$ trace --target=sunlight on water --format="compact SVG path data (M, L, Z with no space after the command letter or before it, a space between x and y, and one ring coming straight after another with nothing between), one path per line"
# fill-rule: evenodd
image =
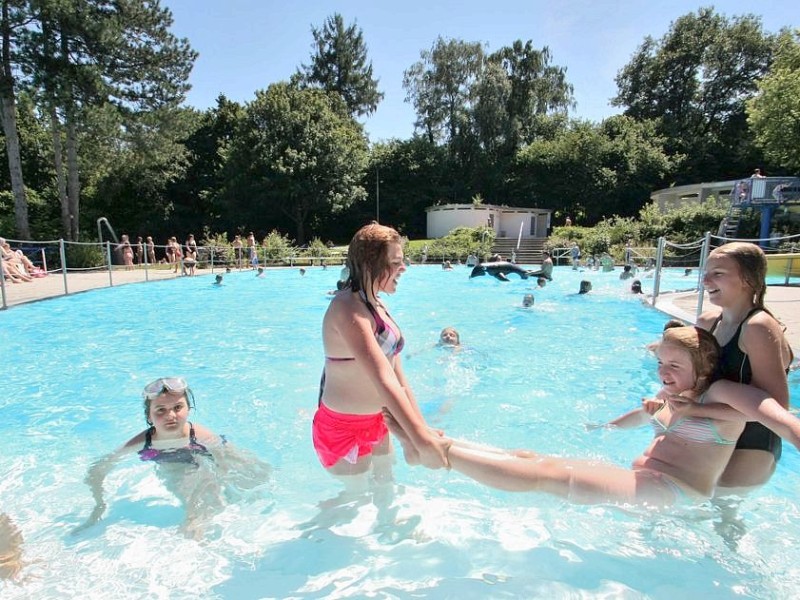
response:
M800 584L800 504L796 498L800 464L795 448L785 446L778 472L767 486L744 500L734 518L724 521L719 508L708 505L653 514L604 506L572 506L550 496L493 492L458 474L394 465L395 487L373 485L367 493L349 497L319 465L309 439L323 359L319 327L339 270L312 268L302 278L296 270L271 271L261 280L249 271L229 274L217 289L208 276L125 286L17 307L0 315L0 340L9 366L0 380L0 429L5 443L0 463L0 507L19 525L25 540L23 582L0 582L0 598L100 597L105 598L428 597L758 598L791 598ZM587 431L585 424L602 422L636 406L642 396L656 391L655 362L644 347L657 337L667 317L641 303L615 273L577 272L558 266L554 281L539 291L531 280L501 283L489 277L469 280L466 266L447 272L433 266L410 268L387 304L406 335L405 368L427 420L454 436L488 444L629 464L649 442L650 431ZM232 444L273 468L268 484L250 486L247 459L220 478L210 465L191 477L211 477L198 497L219 492L224 504L204 521L199 541L181 534L186 512L155 466L131 458L120 463L105 482L108 512L101 522L75 535L71 533L90 513L93 501L83 479L90 464L144 428L140 392L145 383L169 373L186 376L198 400L193 419L227 436ZM440 329L452 325L461 333L462 351L435 347ZM691 289L696 281L669 273L661 289ZM592 293L578 296L579 280L591 279ZM536 295L533 309L520 308L525 293ZM789 380L795 402L800 388L796 371ZM642 279L645 293L652 291L652 280Z

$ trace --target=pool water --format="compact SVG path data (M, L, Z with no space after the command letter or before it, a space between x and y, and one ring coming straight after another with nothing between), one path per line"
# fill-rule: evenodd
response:
M17 307L0 315L0 340L6 365L0 381L0 432L4 441L0 465L0 509L16 521L25 539L26 578L20 583L0 582L1 598L101 597L106 598L429 598L559 597L670 598L791 597L800 585L800 462L796 449L787 445L773 481L742 501L733 519L711 504L656 513L605 506L574 506L545 495L507 493L488 489L457 473L394 465L395 489L376 487L354 498L341 497L342 486L321 468L311 447L310 428L323 361L320 327L339 269L310 268L303 277L295 269L268 272L261 280L251 270L229 274L220 288L208 276L123 286ZM454 436L493 445L629 464L650 441L651 431L588 430L586 424L604 422L638 405L641 397L657 390L654 359L644 347L657 338L667 317L631 295L618 273L580 272L557 266L553 281L540 291L532 280L469 279L468 267L413 266L403 275L397 294L385 300L406 337L404 368L428 421ZM180 534L185 512L151 465L132 458L121 462L106 480L107 515L99 524L73 535L94 506L84 479L88 466L144 428L140 389L158 376L185 375L196 395L197 407L192 417L274 468L269 484L233 495L211 519L200 541ZM464 348L459 352L434 346L444 326L458 328ZM667 274L661 290L691 288L680 270ZM577 296L580 279L592 280L592 293ZM796 370L789 380L795 402L800 387ZM526 292L536 296L532 310L520 307ZM653 280L642 279L646 294Z

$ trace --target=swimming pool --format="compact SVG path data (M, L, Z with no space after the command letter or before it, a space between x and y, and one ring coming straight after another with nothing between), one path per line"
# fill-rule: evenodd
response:
M710 506L652 514L604 506L580 507L544 495L504 493L487 489L459 474L395 465L396 491L344 503L335 501L342 487L319 466L309 439L323 359L319 327L339 270L311 268L302 277L297 270L270 271L260 280L250 271L229 274L218 289L208 276L125 286L17 307L0 315L0 340L8 366L0 380L0 431L5 442L0 464L0 506L23 530L28 579L22 584L0 583L2 598L101 597L105 598L420 597L675 597L791 597L800 584L800 502L796 497L800 468L797 450L785 446L778 472L768 485L742 502L736 552L729 532L722 536L719 511ZM657 389L653 359L643 347L658 336L666 316L641 304L616 273L580 272L558 266L552 283L537 291L533 281L499 282L490 277L468 280L469 268L412 267L403 275L397 294L386 301L407 338L405 369L428 420L455 436L491 444L629 464L650 439L650 431L587 431L585 424L605 421L637 405L640 397ZM103 522L75 536L69 533L87 517L93 502L83 479L89 465L143 428L140 393L144 383L164 374L184 374L196 393L197 409L194 418L274 466L271 484L230 502L216 515L200 543L177 534L184 513L148 464L132 459L119 465L105 483L109 510ZM456 353L432 346L446 324L459 329L466 350ZM594 282L591 294L577 296L578 282L585 278ZM522 295L532 292L537 297L533 310L521 309ZM682 272L667 275L668 289L681 288ZM800 387L795 371L790 382L795 403Z

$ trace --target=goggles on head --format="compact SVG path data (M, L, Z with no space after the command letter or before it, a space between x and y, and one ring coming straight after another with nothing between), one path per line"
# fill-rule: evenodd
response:
M166 392L179 394L187 391L188 386L184 378L180 377L167 377L157 379L144 387L143 393L143 397L148 400L152 400L163 393Z

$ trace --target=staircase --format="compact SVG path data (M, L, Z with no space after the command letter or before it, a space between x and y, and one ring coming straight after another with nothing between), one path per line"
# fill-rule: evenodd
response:
M721 221L718 231L718 237L734 238L737 236L741 214L741 208L738 206L732 206L725 218Z
M516 248L517 242L517 238L496 238L491 249L492 254L501 254L505 260L511 260L512 256L512 249L516 254L516 262L520 264L541 264L545 238L522 238L519 249Z

